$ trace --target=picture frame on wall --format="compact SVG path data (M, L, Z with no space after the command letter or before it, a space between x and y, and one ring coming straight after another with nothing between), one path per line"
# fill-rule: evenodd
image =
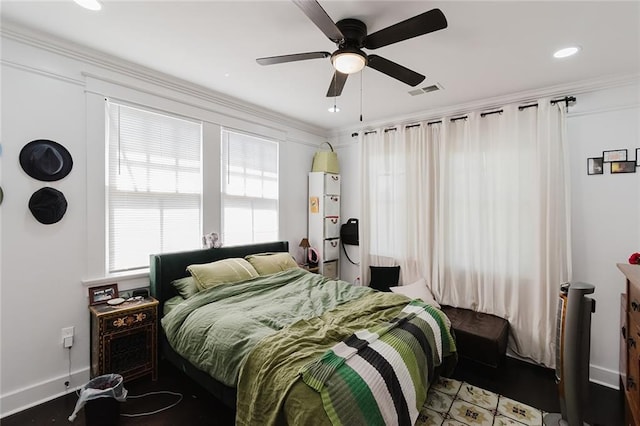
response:
M116 283L106 285L93 287L89 287L89 302L90 306L92 306L107 303L109 300L114 299L119 297L117 283Z
M603 162L617 162L626 161L627 159L627 149L620 149L616 150L613 150L603 151Z
M587 170L587 174L590 175L598 175L603 174L603 158L601 157L597 157L595 158L588 158Z
M611 162L611 174L626 173L636 173L636 161L631 161L621 161Z

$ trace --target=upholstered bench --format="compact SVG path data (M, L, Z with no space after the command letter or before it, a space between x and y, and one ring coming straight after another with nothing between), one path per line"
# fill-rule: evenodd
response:
M492 367L498 367L505 358L509 332L509 325L508 321L497 316L449 306L442 306L442 309L451 321L456 338L456 345L459 356L467 358Z

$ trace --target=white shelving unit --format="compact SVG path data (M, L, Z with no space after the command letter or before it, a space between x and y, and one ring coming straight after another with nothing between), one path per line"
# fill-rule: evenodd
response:
M320 172L309 172L308 237L311 246L317 250L319 255L319 273L335 279L339 278L338 263L340 251L340 175L336 174Z

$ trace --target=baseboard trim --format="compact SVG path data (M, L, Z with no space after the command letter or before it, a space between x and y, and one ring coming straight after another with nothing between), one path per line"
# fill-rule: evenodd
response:
M613 370L591 364L589 366L589 381L600 385L614 389L619 390L620 372L617 370ZM508 350L506 355L518 360L531 363L537 365L539 364L529 359L521 357L509 350ZM551 368L546 366L542 367Z
M616 370L613 370L591 364L590 365L590 381L597 384L614 389L619 390L620 372Z
M88 367L72 372L70 379L71 384L69 388L65 388L64 381L70 380L67 374L40 382L31 386L16 390L0 396L0 419L25 410L73 392L88 382L90 378L89 368Z

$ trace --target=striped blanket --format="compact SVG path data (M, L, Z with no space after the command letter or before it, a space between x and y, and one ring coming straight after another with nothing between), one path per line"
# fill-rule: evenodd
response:
M450 331L450 323L446 315L439 310L420 301L414 300L402 310L397 317L372 329L358 331L326 352L318 359L304 366L300 373L303 381L320 394L326 412L333 425L413 425L426 398L429 382L434 379L434 369L442 364L444 359L456 351L454 339Z

